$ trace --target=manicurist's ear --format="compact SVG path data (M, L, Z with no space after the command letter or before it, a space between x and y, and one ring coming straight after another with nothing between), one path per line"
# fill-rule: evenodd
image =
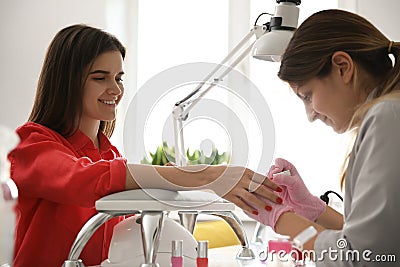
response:
M348 53L341 51L337 51L339 52L335 52L332 56L332 64L333 70L337 72L343 80L343 82L347 84L348 83L352 80L354 72L354 63L351 57Z

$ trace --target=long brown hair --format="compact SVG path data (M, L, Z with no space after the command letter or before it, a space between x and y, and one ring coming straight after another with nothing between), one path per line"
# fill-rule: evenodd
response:
M82 106L83 88L86 77L84 77L84 69L91 64L100 54L110 51L119 51L124 59L125 57L125 48L116 37L99 29L81 24L69 26L59 31L52 41L47 51L39 79L34 104L30 115L29 120L36 123L41 124L58 132L65 137L72 135L78 128L82 111ZM115 126L115 120L111 121L101 121L100 128L109 138L111 136Z
M349 54L355 63L354 90L365 90L368 94L373 88L366 88L358 78L358 67L377 81L377 88L373 100L358 107L348 127L355 130L355 134L365 114L371 106L386 98L397 98L400 86L400 67L399 60L400 52L399 43L391 42L370 22L358 15L342 10L324 10L314 14L304 21L294 34L282 58L280 69L277 76L291 84L299 86L313 78L322 78L331 73L331 56L338 51L343 51ZM389 53L394 56L395 63L393 66ZM342 187L346 172L344 170L341 181Z

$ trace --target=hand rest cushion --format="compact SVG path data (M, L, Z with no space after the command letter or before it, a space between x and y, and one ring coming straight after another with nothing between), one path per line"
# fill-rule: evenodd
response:
M234 205L213 193L195 190L191 191L174 191L159 189L137 189L135 190L124 191L106 196L96 201L96 209L99 211L122 211L149 210L147 211L162 210L170 211L175 210L185 210L230 211L234 210Z

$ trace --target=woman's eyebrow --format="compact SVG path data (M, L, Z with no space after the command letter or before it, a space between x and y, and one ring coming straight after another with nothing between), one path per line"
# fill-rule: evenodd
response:
M109 71L101 70L95 70L91 72L90 71L89 75L92 74L99 74L97 73L104 74L110 74L110 73ZM118 74L122 75L126 73L122 72L124 71L120 71Z
M105 74L109 74L110 72L109 71L101 70L96 70L92 71L88 74L94 74L98 73Z

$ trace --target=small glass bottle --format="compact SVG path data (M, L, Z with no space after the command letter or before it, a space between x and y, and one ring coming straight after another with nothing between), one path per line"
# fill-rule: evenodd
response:
M197 252L196 266L199 267L208 267L208 241L198 241Z
M277 240L269 240L268 243L268 252L266 262L267 262L267 266L282 267L290 267L294 265L292 259L291 261L290 255L292 248L292 246L290 242L286 239L279 239Z
M183 267L183 241L181 240L173 240L172 243L172 248L171 263L171 267Z

